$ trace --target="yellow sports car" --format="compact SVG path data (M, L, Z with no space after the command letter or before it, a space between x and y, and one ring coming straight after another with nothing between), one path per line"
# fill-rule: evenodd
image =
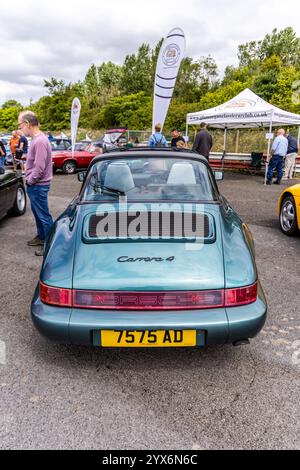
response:
M298 184L285 189L281 195L278 202L278 207L280 227L284 234L289 235L294 235L300 231L300 184Z

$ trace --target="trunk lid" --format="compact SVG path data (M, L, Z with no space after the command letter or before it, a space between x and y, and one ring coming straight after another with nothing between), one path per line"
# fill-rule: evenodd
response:
M95 226L97 222L96 215L97 206L82 206L81 218L75 253L73 277L73 288L78 289L123 291L198 290L224 288L224 270L222 240L220 232L219 209L218 205L207 205L195 210L194 208L186 210L192 214L199 213L205 214L203 230L200 236L192 240L179 236L169 240L160 228L155 239L150 237L149 231L145 230L141 239L133 240L119 233L115 233L106 240L98 240Z

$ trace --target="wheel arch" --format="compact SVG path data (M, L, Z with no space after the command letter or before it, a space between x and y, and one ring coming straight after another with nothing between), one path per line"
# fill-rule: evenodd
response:
M289 197L291 197L293 199L296 211L296 217L297 227L299 231L300 229L300 197L297 196L292 192L288 190L281 195L279 200L278 203L278 209L279 219L281 216L281 212L282 206L285 200Z
M77 167L78 167L78 163L77 162L74 158L70 157L68 157L63 161L62 165L63 167L66 163L70 163L71 162L75 164L76 166Z
M16 185L16 188L14 201L12 206L8 211L7 213L10 215L15 216L21 216L25 214L27 207L27 198L26 191L24 185L19 179ZM20 188L21 189L22 189L24 197L24 208L21 212L19 209L17 205L18 192Z
M284 191L280 196L280 197L278 201L277 210L278 208L278 214L280 215L281 208L284 201L288 196L292 196L295 199L294 195L289 191Z

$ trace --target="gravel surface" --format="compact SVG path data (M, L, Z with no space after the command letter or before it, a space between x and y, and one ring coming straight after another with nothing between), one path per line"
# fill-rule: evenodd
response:
M31 449L285 449L299 449L300 436L299 421L300 333L299 311L300 237L288 238L281 233L277 223L276 203L283 186L264 187L262 177L226 173L224 181L219 184L221 190L251 229L255 238L258 269L269 302L269 315L264 331L247 346L236 348L230 345L213 347L203 350L104 350L54 344L41 337L32 324L30 316L30 302L39 274L41 259L34 256L34 248L26 247L26 241L35 235L33 218L29 206L25 216L18 218L7 218L0 222L0 264L1 270L0 303L0 448ZM54 216L58 216L81 187L76 177L57 174L54 178L50 199L51 210Z

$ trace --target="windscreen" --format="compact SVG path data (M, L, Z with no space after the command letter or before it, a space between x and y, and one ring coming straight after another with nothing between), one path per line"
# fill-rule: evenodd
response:
M137 158L104 159L94 164L90 170L82 200L99 202L115 199L120 196L127 196L128 201L213 201L214 193L207 166L200 161L184 158L169 158L165 156L161 158L145 157Z

